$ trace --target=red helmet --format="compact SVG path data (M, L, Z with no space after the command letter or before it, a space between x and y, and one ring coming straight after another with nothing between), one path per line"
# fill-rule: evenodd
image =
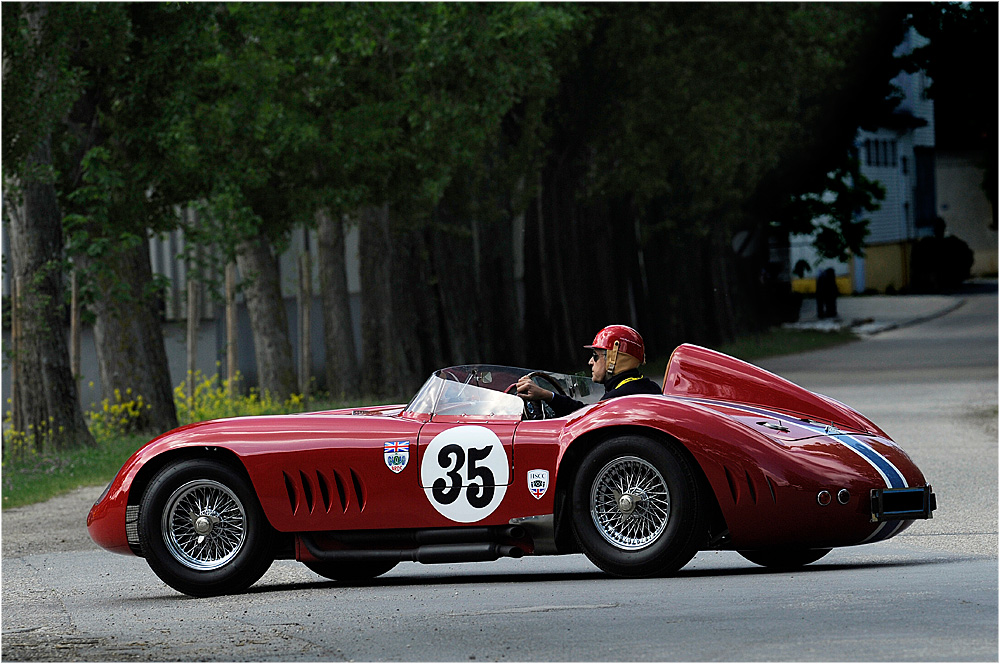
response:
M610 350L614 349L617 343L617 352L622 352L639 359L641 363L645 363L645 357L644 342L638 332L632 328L624 325L610 325L599 331L595 337L593 343L585 348Z

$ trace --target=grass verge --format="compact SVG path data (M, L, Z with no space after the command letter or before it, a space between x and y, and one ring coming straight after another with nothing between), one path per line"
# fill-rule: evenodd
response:
M97 447L70 451L58 454L42 453L29 453L21 457L4 453L2 476L2 508L7 509L43 501L60 494L85 486L101 487L111 480L128 457L147 441L148 437L137 435L105 436ZM718 348L721 352L749 361L772 356L810 351L851 342L858 338L850 332L824 332L775 328L768 332L743 338L733 343ZM658 380L663 375L669 356L651 361L644 373ZM340 407L341 404L324 403L312 405L314 410ZM99 493L95 488L95 500Z
M836 346L858 340L858 336L849 331L828 332L813 330L800 330L781 328L773 328L765 333L745 337L719 348L720 352L748 361L774 356L794 354Z
M128 426L129 413L134 412L134 401L122 403L105 403L102 412L90 414L90 428L97 441L96 447L54 452L41 452L21 447L19 452L12 452L9 445L4 445L2 467L2 508L7 509L43 501L75 489L88 486L100 487L110 482L127 459L154 436L122 433L115 427ZM300 399L283 403L261 398L255 394L233 400L225 399L225 385L216 385L217 377L203 380L192 407L188 405L185 393L178 394L180 424L193 421L243 415L297 412L304 410ZM356 402L342 403L319 398L311 403L311 411L353 406ZM95 488L95 500L100 493Z
M45 453L27 454L24 458L4 459L2 484L3 510L43 501L63 493L85 486L102 486L110 481L127 458L149 439L144 436L130 435L110 439L95 447L69 451L58 454ZM95 488L94 499L98 497L100 491Z

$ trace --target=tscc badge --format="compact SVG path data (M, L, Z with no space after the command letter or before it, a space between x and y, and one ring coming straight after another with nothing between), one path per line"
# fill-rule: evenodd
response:
M527 481L529 490L536 499L540 499L546 492L549 484L549 470L537 469L528 471L527 476Z
M406 467L409 457L409 441L392 441L384 443L384 459L387 466L392 472L397 473L401 472Z

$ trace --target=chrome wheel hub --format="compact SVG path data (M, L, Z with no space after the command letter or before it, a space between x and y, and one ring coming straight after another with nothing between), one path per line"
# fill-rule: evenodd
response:
M593 521L598 531L604 539L617 548L625 550L638 550L654 542L665 529L670 517L670 498L668 489L662 475L651 463L637 457L628 456L614 459L604 466L597 475L591 487L590 500L590 509Z
M161 525L164 541L171 556L185 567L201 571L217 569L228 563L239 553L246 539L246 514L241 501L228 487L212 480L195 480L178 487L168 499L161 520Z
M206 516L200 516L192 515L193 517L194 529L197 534L202 535L207 535L211 532L213 524L212 519Z

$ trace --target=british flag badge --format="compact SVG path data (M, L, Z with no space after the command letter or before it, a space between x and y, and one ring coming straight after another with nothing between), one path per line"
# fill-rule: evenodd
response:
M409 458L409 441L389 441L384 443L384 459L387 466L392 472L397 473L401 472L407 465Z
M549 484L549 470L537 469L528 471L527 476L527 481L529 490L536 499L540 499L546 492Z

